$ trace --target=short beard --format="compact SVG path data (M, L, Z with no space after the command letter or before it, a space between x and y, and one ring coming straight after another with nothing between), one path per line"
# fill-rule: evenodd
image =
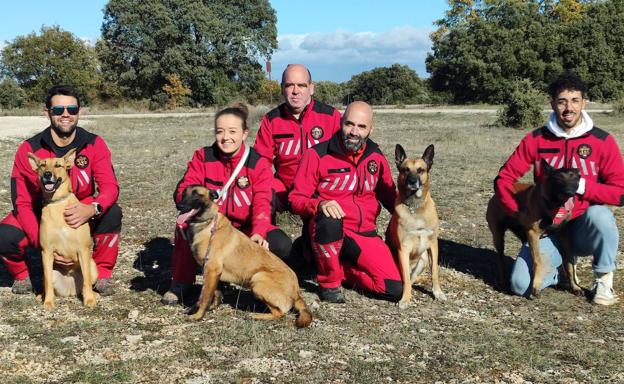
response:
M360 137L348 135L343 135L343 143L346 149L351 152L356 152L361 149L364 141L364 139ZM356 137L360 140L356 143L353 143L349 141L350 138L354 138Z
M63 139L66 139L72 135L75 131L77 127L77 123L73 124L68 132L62 131L57 125L52 122L51 121L51 126L54 131L57 135L59 137Z

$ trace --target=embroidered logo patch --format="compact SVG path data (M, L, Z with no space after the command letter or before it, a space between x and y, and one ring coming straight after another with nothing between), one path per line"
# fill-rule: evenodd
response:
M242 176L237 179L237 184L240 189L244 189L248 187L249 187L250 183L248 177L246 176Z
M369 173L373 175L377 173L378 169L378 166L376 161L374 160L370 160L367 164L367 168L369 172Z
M583 144L579 146L577 150L578 155L582 158L585 159L591 155L592 151L591 147L587 144Z
M311 132L311 136L316 140L320 139L323 135L324 133L323 128L319 126L316 126L312 128Z
M89 165L89 161L88 157L82 154L80 155L78 155L75 159L75 164L78 168L83 169L84 169Z

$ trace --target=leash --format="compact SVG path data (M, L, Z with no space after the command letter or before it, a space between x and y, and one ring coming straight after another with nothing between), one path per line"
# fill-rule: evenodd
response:
M212 227L210 231L211 231L210 236L209 243L204 259L203 258L202 270L204 269L207 263L209 256L212 244L212 241L216 232L216 228L217 224L215 218L215 222Z
M239 162L225 185L222 189L218 191L218 198L215 200L217 201L223 197L227 192L228 189L244 165L250 153L250 149L248 145L245 145L245 149L243 154Z

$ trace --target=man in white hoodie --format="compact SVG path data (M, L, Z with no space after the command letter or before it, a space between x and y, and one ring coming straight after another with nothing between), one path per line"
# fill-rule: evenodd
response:
M539 165L543 158L555 168L570 167L579 169L581 179L571 209L569 228L571 233L573 256L593 255L592 268L596 277L592 288L592 299L595 304L608 305L616 303L618 299L613 289L613 273L616 267L616 258L619 235L614 215L605 205L624 206L624 164L620 150L613 136L595 126L592 120L584 110L587 104L585 83L576 75L568 73L560 76L550 84L549 91L553 111L544 127L539 128L526 135L501 169L494 182L495 191L509 214L516 214L519 208L513 194L513 185L533 166L535 180L541 180L544 175ZM510 288L515 294L529 296L533 262L527 244L524 244L511 272ZM544 260L544 265L551 267L544 279L542 288L559 283L559 268L562 263L558 236L552 234L540 239L540 252Z

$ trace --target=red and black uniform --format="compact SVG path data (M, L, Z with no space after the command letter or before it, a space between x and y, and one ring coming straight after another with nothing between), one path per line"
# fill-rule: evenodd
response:
M582 215L592 203L624 206L624 165L620 151L614 138L606 132L595 126L576 138L567 138L557 137L546 127L539 128L526 135L510 157L500 170L494 182L496 192L505 208L510 214L518 211L518 205L512 192L512 185L533 166L535 180L541 180L543 173L540 164L542 158L555 168L569 167L577 168L585 182L585 189L583 194L577 193L574 197L574 205L571 215L571 219Z
M294 181L294 188L290 194L289 199L293 212L311 220L309 232L318 268L318 283L321 288L335 288L340 286L343 281L356 288L362 288L398 300L402 292L401 278L397 266L389 249L376 232L376 219L380 211L380 201L389 212L393 210L396 195L396 191L388 162L376 143L370 140L366 141L363 151L355 156L345 151L342 141L342 133L338 132L327 142L322 143L307 151L303 157ZM346 214L342 220L332 219L317 211L319 203L325 200L336 200Z
M11 178L11 191L13 211L3 219L0 225L0 253L11 275L19 281L29 276L24 254L26 246L39 247L39 221L43 200L37 173L31 169L28 155L29 151L40 158L63 157L70 149L77 148L75 164L69 171L73 192L82 204L99 203L102 213L90 222L94 245L93 258L98 268L99 278L110 278L117 259L122 215L121 209L116 203L119 193L119 186L115 176L111 160L111 154L104 140L80 127L76 127L75 138L72 143L64 147L58 147L54 142L51 135L51 126L40 133L22 143L16 152Z
M268 241L270 250L283 259L288 258L292 244L289 237L282 231L271 223L271 186L273 177L270 162L258 155L255 149L251 149L244 165L224 195L217 202L220 211L232 222L233 226L249 236L258 234ZM179 182L173 196L176 203L181 200L184 189L191 185L202 185L209 189L217 191L222 189L241 160L245 149L244 142L235 156L226 156L221 153L216 144L196 150L183 177ZM186 234L187 224L176 228L172 265L173 283L193 283L195 279L196 263L191 254Z
M270 111L264 116L256 138L254 149L262 156L268 159L275 166L276 172L273 188L281 207L287 207L287 194L292 188L292 184L300 161L304 152L316 144L329 140L335 132L340 131L340 112L334 108L321 102L312 99L301 114L298 119L294 117L285 103Z

